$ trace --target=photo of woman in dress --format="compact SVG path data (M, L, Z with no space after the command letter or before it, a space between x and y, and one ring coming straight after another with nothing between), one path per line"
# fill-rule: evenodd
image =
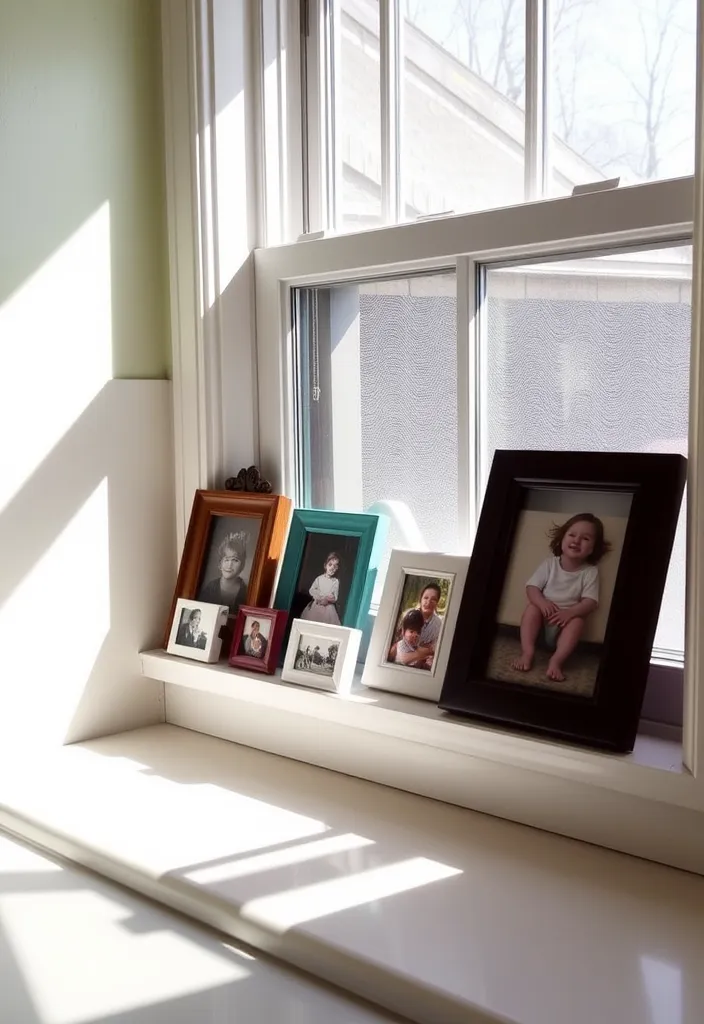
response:
M300 617L307 620L320 622L338 626L341 624L336 608L339 594L339 582L337 575L340 565L340 556L336 551L332 551L326 556L324 564L324 572L314 579L309 591L312 600L301 613Z
M299 570L290 613L291 621L296 618L338 626L345 623L345 613L359 547L359 538L339 534L311 532L307 538Z

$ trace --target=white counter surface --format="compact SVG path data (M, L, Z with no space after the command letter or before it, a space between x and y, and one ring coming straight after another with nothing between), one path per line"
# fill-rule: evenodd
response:
M704 1019L704 878L169 726L158 726L65 748L48 764L4 773L0 796L0 821L247 941L423 1024L511 1021L523 1024L698 1024Z
M84 871L66 866L0 834L0 1020L9 1024L78 1024L82 1022L127 1024L261 1024L290 1021L299 1024L389 1024L398 1019L365 1006L305 976L224 941L216 934Z

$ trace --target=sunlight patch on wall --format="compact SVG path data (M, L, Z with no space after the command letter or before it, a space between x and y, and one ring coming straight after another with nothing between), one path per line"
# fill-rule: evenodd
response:
M112 375L112 325L109 203L104 203L0 308L0 360L4 368L0 376L0 432L13 443L3 445L0 479L0 510L5 507Z
M245 112L244 94L240 91L216 116L218 201L218 256L220 295L225 290L249 255L247 186L245 148Z
M244 904L240 916L277 931L282 932L298 924L334 914L351 908L373 903L378 900L427 885L462 873L461 870L430 859L419 857L258 898Z
M89 890L50 891L0 894L0 925L23 977L24 982L43 1024L76 1024L108 1018L248 978L250 969L234 961L228 952L219 953L170 930L149 930L149 926L163 927L163 922L147 904L133 909ZM139 930L130 927L133 919Z
M24 744L30 725L34 740L48 740L61 742L83 692L110 626L108 481L104 478L53 543L39 558L0 610L0 649L4 651L0 695L4 710L0 723L0 730L6 743Z

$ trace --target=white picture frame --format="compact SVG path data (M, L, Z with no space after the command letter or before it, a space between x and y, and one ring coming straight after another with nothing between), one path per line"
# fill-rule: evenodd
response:
M395 548L391 553L387 574L362 676L362 683L368 687L390 691L437 702L440 697L469 563L469 556L453 555L436 552L420 552ZM408 612L417 610L417 615L408 618L420 622L424 614L420 606L425 590L432 594L426 602L432 606L432 595L440 591L431 616L423 622L418 635L418 648L423 629L434 631L440 618L440 633L431 645L435 654L405 665L389 659L391 652L399 656L397 644L404 638L400 633L401 620ZM414 631L409 629L410 644L406 643L407 650L400 652L400 656L412 657ZM411 604L409 599L420 588L417 601ZM443 610L440 616L436 610L439 605Z
M293 619L281 675L282 681L342 694L349 694L352 685L362 634L362 630L299 619ZM304 667L307 660L309 667Z
M227 606L204 602L194 599L180 598L176 603L167 646L167 653L207 663L213 663L219 661L222 645L222 630L227 624L229 610ZM197 620L197 631L192 628L191 623Z

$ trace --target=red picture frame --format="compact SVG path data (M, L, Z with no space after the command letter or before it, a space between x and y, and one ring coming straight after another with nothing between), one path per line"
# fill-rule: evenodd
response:
M288 619L288 612L275 609L249 606L240 606L236 619L234 633L229 658L229 666L270 675L275 674ZM251 634L245 630L255 622L260 626L264 622L268 623L268 628L257 632L260 647L264 647L263 653L259 655L247 653L244 648L251 646Z

